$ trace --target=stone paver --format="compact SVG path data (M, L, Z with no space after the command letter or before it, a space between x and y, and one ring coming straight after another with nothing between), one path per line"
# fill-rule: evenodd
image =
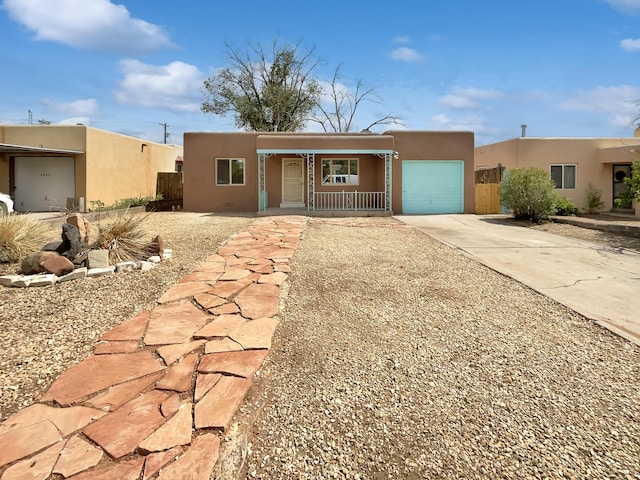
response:
M0 424L0 480L26 479L47 480L63 477L70 480L209 479L219 455L221 433L227 428L251 385L253 377L267 356L277 324L280 289L290 271L289 262L302 236L305 217L262 217L228 240L225 245L164 293L154 309L144 311L102 335L92 355L61 374L38 403L25 408Z

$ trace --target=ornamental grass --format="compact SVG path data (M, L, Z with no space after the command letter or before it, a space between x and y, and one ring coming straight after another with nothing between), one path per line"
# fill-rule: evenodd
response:
M135 213L127 210L120 213L114 214L101 220L99 226L96 240L91 247L93 249L105 249L109 251L110 264L114 265L121 262L145 259L150 254L150 243L146 226L149 217L148 214Z
M50 228L47 224L28 215L13 215L0 215L0 263L7 263L22 261L21 260L31 253L38 251L50 240Z

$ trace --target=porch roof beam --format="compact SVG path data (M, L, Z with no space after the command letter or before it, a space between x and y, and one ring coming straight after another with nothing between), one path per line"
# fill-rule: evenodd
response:
M347 154L351 155L356 154L379 154L377 155L393 154L394 150L364 149L323 149L317 150L295 149L258 149L257 154L298 154L302 155L307 154Z

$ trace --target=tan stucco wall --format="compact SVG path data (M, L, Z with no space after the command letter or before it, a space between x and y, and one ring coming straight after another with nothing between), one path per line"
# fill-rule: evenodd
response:
M182 155L182 147L171 145L158 144L153 142L97 129L89 128L87 132L87 168L86 172L87 186L85 197L87 208L92 208L92 202L100 201L107 205L111 205L125 198L152 197L156 195L157 172L171 172L175 170L175 160L178 155Z
M116 133L82 125L63 126L59 125L21 125L19 126L0 126L0 143L64 150L77 150L85 153L72 155L75 159L75 197L85 197L85 209L92 209L92 202L100 201L109 206L125 198L155 196L157 172L171 172L175 170L175 159L184 152L181 146L160 144ZM31 154L0 154L0 191L8 191L10 182L9 173L9 157ZM38 156L56 156L53 154L38 154ZM68 154L59 154L63 156L71 156Z
M586 194L589 182L595 188L602 191L603 210L611 210L613 206L613 194L612 163L626 164L640 159L640 138L546 138L523 137L475 148L475 168L492 168L500 163L508 168L527 167L537 167L549 173L551 164L577 164L576 189L557 189L558 194L574 201L580 210L586 210L588 206Z
M61 150L75 150L84 152L86 143L86 130L83 126L19 125L0 125L0 143L15 145L45 148ZM84 154L75 154L75 180L76 196L81 196L85 188L85 179L84 175L86 158ZM9 192L10 179L9 174L9 158L14 155L0 153L0 191ZM38 154L38 156L53 156L50 154ZM64 156L69 156L69 154L60 154ZM21 156L21 153L14 156Z
M464 164L464 213L474 213L474 132L418 131L390 131L384 133L394 136L394 148L399 154L399 158L393 161L392 201L394 213L402 213L402 160L462 160Z
M401 156L392 163L392 197L394 213L402 213L402 160L463 160L465 181L464 213L473 213L474 206L473 189L473 172L474 136L472 132L391 131L381 135L316 134L214 133L186 133L184 140L184 209L189 211L208 212L254 212L258 209L257 176L257 149L274 150L359 150L396 150ZM316 191L384 191L384 159L365 153L328 154L316 153L315 158ZM358 158L360 162L360 186L324 186L320 184L322 158ZM245 186L215 186L215 158L242 158L246 159ZM284 153L271 156L266 161L266 186L269 193L268 207L278 207L281 199L281 183L282 159L292 155Z

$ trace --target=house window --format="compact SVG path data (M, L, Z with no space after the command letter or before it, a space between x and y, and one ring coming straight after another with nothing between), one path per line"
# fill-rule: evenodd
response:
M576 173L577 165L550 165L550 175L555 184L556 189L576 189Z
M359 184L358 172L359 170L358 159L322 159L322 185L340 184L341 185L346 184L355 185Z
M218 158L216 161L216 185L245 185L245 160L237 158Z

